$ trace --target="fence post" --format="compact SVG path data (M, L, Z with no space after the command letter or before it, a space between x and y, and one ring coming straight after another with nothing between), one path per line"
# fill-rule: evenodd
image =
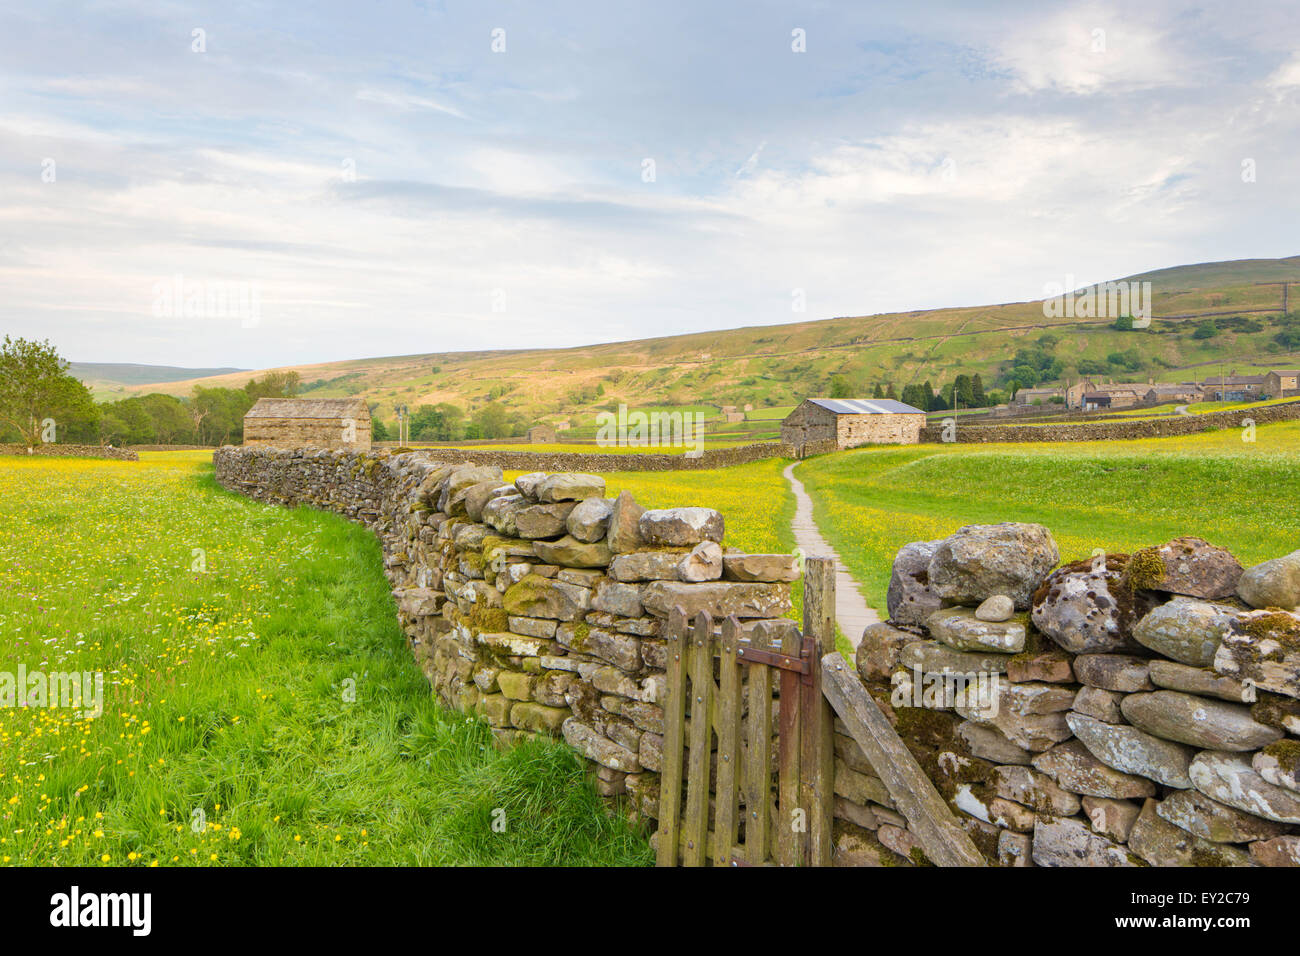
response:
M810 681L801 686L801 709L803 713L800 805L806 808L809 818L808 853L806 864L814 866L831 866L834 787L834 714L823 692L821 660L823 655L835 651L835 566L832 558L810 557L805 562L803 606L803 630L805 638L812 638Z

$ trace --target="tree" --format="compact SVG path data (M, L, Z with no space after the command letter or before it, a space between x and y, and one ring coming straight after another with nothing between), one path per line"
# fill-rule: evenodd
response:
M1117 317L1113 324L1113 328L1120 331L1132 331L1134 328L1134 320L1132 315L1122 315Z
M245 389L211 388L195 386L191 407L199 443L209 445L221 445L242 440L243 417L255 401Z
M1216 324L1211 319L1199 324L1193 333L1192 338L1196 340L1204 340L1212 338L1218 335L1219 330Z
M507 409L501 404L494 401L483 406L474 416L474 424L477 425L484 438L496 438L507 437L510 433Z
M884 398L897 401L898 397L893 384L893 383L890 383L885 393Z
M151 393L140 397L139 401L152 423L157 442L163 444L187 444L193 442L196 437L195 430L189 411L184 403L177 397L161 393Z
M834 398L844 398L851 397L851 389L845 377L839 373L831 377L830 386L829 397Z
M47 419L55 421L56 437L58 428L74 421L93 421L98 419L98 412L88 390L81 382L67 374L68 364L48 342L29 341L22 338L12 339L6 335L0 347L0 421L16 430L28 448L41 443Z
M985 391L980 373L976 373L972 379L973 403L975 407L986 407L990 404Z
M885 393L881 385L877 383L874 388L872 398L881 399L885 398Z
M971 376L964 374L959 374L956 378L954 384L954 392L958 408L970 408L975 407L975 396Z
M251 378L244 386L244 390L253 401L263 397L295 397L300 390L301 382L299 373L295 371L269 372L260 380Z

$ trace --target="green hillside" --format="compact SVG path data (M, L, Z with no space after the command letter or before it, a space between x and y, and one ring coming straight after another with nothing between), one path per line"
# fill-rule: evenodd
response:
M811 394L827 394L834 384L855 394L868 394L876 384L902 386L930 381L936 389L961 373L980 374L987 388L995 389L1019 362L1032 361L1047 381L1089 376L1122 380L1179 381L1227 371L1300 364L1300 317L1288 318L1282 310L1285 285L1260 283L1300 282L1300 257L1183 266L1132 277L1153 282L1154 320L1148 330L1118 331L1110 318L1046 318L1040 301L837 318L691 334L565 349L415 354L286 367L299 372L307 395L318 397L362 396L376 404L377 415L391 422L393 406L453 403L471 412L492 401L529 420L571 421L575 428L594 428L595 413L623 402L633 407L752 404L756 410L794 404ZM133 393L159 390L186 395L195 380L132 386ZM203 384L237 386L268 370L204 377Z

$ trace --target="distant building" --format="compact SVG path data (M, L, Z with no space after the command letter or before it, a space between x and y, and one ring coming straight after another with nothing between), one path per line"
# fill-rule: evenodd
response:
M1090 379L1084 379L1066 388L1064 393L1067 407L1073 409L1083 408L1083 398L1086 393L1097 391L1097 386Z
M784 419L781 426L781 440L795 446L800 457L806 452L851 448L869 444L909 444L919 442L920 431L926 421L926 413L912 406L890 399L833 399L817 398L805 400Z
M244 417L244 445L289 448L314 448L352 450L369 450L371 446L371 416L366 402L360 398L324 399L260 398Z
M527 431L527 441L531 444L551 444L556 442L556 430L550 426L543 424L539 424L534 426Z
M1227 375L1208 378L1203 384L1207 400L1213 401L1236 402L1254 401L1259 399L1265 391L1266 375Z
M1065 395L1063 389L1050 387L1036 387L1034 388L1023 388L1017 391L1015 397L1015 404L1021 406L1029 406L1039 404L1050 404L1053 398L1060 398L1064 403Z
M1199 384L1193 382L1174 384L1158 384L1150 386L1144 398L1144 404L1153 405L1170 403L1189 404L1204 400L1204 391Z
M1300 397L1300 370L1274 370L1267 373L1261 391L1270 398Z
M1088 395L1104 395L1109 397L1109 402L1105 405L1096 407L1105 407L1115 409L1136 407L1141 404L1150 388L1152 383L1104 383L1093 387L1085 396L1085 409Z
M558 432L570 430L571 426L571 423L567 421L563 421L556 424L555 427L556 431Z

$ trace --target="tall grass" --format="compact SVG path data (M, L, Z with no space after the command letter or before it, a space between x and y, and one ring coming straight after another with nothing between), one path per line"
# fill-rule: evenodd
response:
M537 742L499 752L486 725L438 708L400 633L374 535L334 515L264 506L219 490L206 466L182 460L133 463L4 459L0 464L0 668L105 672L105 712L97 719L55 708L0 708L0 863L29 865L647 864L651 857L645 835L605 809L579 759L561 743Z

